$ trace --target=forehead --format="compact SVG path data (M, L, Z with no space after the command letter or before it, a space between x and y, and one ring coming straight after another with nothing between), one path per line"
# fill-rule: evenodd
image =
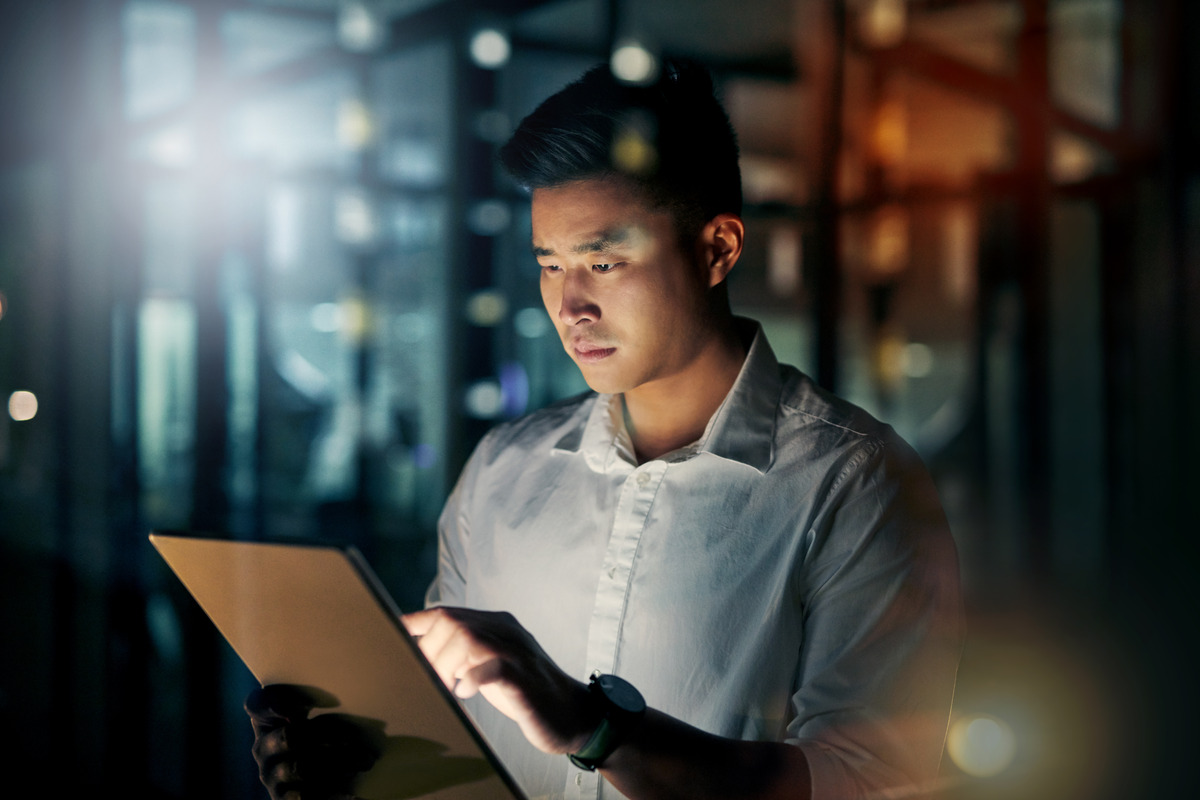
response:
M615 241L620 238L630 241L648 237L656 238L671 229L671 219L667 213L651 208L637 189L618 179L599 178L572 182L561 186L534 189L532 196L531 217L534 250L567 250L592 241Z

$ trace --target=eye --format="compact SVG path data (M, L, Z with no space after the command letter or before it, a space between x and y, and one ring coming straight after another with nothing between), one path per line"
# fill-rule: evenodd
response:
M554 264L547 265L540 265L542 272L558 272L562 270L558 265Z
M611 271L619 265L615 263L609 264L593 264L592 269L597 272L602 273L606 273Z

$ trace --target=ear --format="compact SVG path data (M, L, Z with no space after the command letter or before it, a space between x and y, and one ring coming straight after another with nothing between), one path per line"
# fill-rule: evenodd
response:
M701 240L704 256L704 265L707 271L709 288L715 287L725 279L739 258L743 247L745 232L744 223L740 217L731 213L724 213L712 218L705 226L701 234Z

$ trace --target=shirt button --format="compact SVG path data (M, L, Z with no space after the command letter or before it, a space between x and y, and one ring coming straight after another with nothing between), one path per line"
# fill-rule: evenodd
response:
M647 485L650 480L650 474L643 472L638 475L637 482L639 486L643 488Z
M582 777L583 779L582 773L577 773L575 777L575 782L577 786L582 786Z

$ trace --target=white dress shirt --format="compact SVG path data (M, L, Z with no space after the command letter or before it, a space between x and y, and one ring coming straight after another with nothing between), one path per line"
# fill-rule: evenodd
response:
M779 365L756 324L748 355L734 386L697 442L638 466L624 423L620 396L586 394L492 429L470 458L441 516L438 573L426 602L511 612L565 672L585 681L593 671L619 674L639 689L650 706L716 735L744 739L787 741L803 748L810 765L814 799L862 797L887 788L919 786L935 778L945 735L962 637L957 557L932 481L915 453L887 426L823 390L794 368ZM545 755L529 745L515 725L477 696L468 706L479 727L530 797L613 798L622 796L596 773L578 770L563 756Z

